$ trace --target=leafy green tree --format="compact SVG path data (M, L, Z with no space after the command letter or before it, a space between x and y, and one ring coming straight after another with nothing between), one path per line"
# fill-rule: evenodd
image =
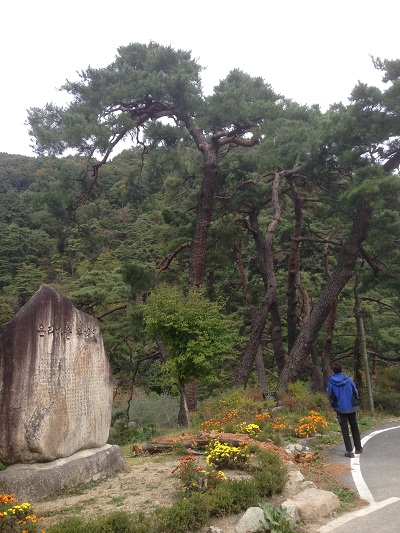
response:
M88 189L88 194L98 181L100 168L107 162L113 150L122 140L132 137L147 150L149 145L162 141L168 146L180 139L184 143L188 137L202 156L202 175L196 202L194 223L189 242L190 248L188 284L200 287L204 284L205 260L215 195L218 183L218 170L221 153L232 148L249 148L258 144L261 136L261 122L275 118L279 109L278 96L260 77L253 78L239 70L234 70L214 89L214 93L207 98L202 94L200 73L202 68L187 52L151 42L147 45L137 43L119 48L114 62L106 68L98 69L89 68L80 73L80 80L76 82L67 81L62 88L73 96L73 102L63 109L49 103L44 109L33 108L29 111L28 119L36 144L36 153L61 154L68 148L88 157L87 172L93 168L93 180ZM148 122L167 118L172 124L149 128ZM192 406L196 404L196 390L194 386L191 402ZM100 154L100 161L93 160L94 154ZM81 197L76 204L76 208L83 202ZM183 248L180 244L173 256Z
M25 304L35 291L37 291L42 283L46 280L46 275L44 271L31 264L22 263L18 269L11 283L6 287L6 294L17 302L17 308Z
M223 315L217 303L210 302L199 289L191 288L186 295L176 288L161 286L151 294L144 308L144 316L148 335L159 338L165 347L167 358L165 364L165 369L177 385L180 393L181 402L178 422L182 425L189 426L190 422L185 389L187 385L195 380L209 380L213 378L213 373L217 362L232 360L234 343L237 338L236 325L232 318Z
M38 153L61 154L69 147L88 157L88 165L93 167L93 184L97 181L100 167L106 162L117 144L129 136L134 136L139 143L146 143L146 123L164 118L172 119L177 125L176 135L184 128L203 157L203 174L197 202L195 224L191 241L189 268L189 284L197 286L202 285L204 276L204 260L218 174L219 154L224 147L250 147L256 145L259 140L261 122L276 113L277 96L261 78L253 78L236 69L216 87L213 95L205 98L201 92L200 65L190 57L190 53L150 42L148 46L138 43L119 48L115 61L106 68L98 69L89 68L81 73L79 82L66 82L62 88L73 96L73 101L65 109L49 104L43 109L34 108L29 111L29 122ZM162 135L167 145L174 141L173 130L167 126L156 131L151 127L149 134L153 136ZM99 153L103 158L98 162L92 160L93 153Z
M357 335L354 317L354 295L350 283L353 260L360 270L359 297L364 318L368 352L377 362L396 359L399 278L399 182L396 173L399 150L398 95L399 63L376 59L375 66L383 71L388 88L384 91L358 83L349 106L336 105L323 115L317 107L307 108L278 96L261 80L234 69L207 98L201 93L201 67L185 52L154 44L134 44L120 48L114 62L106 68L82 71L78 81L64 84L74 101L63 109L49 104L43 110L31 109L29 118L38 153L49 153L51 157L21 158L0 153L0 218L2 253L0 265L2 300L16 309L40 279L73 296L78 306L100 318L107 345L118 372L134 375L142 357L149 372L154 359L163 356L143 341L142 312L134 302L144 300L156 277L179 287L203 285L210 301L224 294L227 312L241 315L241 331L247 335L245 383L262 348L268 371L278 369L283 384L318 367L321 353L325 367L331 358L352 356ZM114 147L132 136L135 146L111 159ZM343 249L358 230L356 244L344 264ZM55 158L71 147L80 157ZM292 177L283 169L298 169ZM274 180L280 181L274 196Z
M359 163L379 165L387 172L392 172L398 170L400 163L400 125L399 118L400 106L399 102L400 94L400 60L382 60L378 58L373 60L374 66L383 73L383 82L389 85L385 91L360 82L353 89L348 107L341 104L332 106L327 114L327 125L326 146L333 155L335 162L343 166L360 165Z

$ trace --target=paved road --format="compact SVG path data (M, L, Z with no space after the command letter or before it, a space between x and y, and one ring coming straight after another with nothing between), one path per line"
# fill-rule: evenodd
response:
M345 458L343 444L332 449L329 454L330 460L349 465L351 469L348 474L342 475L342 481L348 486L359 493L360 497L369 502L369 505L357 511L343 515L322 527L318 532L323 533L400 533L400 525L400 421L394 423L386 424L371 432L362 436L363 453L352 459Z

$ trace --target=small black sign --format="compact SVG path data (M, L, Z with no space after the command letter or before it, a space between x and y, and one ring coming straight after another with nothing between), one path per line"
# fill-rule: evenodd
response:
M273 391L266 391L268 392L263 392L263 399L266 400L272 399L273 400L276 402L278 402L277 392Z

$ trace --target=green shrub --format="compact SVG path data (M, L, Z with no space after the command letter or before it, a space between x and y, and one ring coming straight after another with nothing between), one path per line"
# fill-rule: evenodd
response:
M89 521L86 521L81 518L75 517L71 517L57 524L46 529L46 533L150 533L154 531L154 526L152 518L147 516L143 513L130 514L126 512L115 512L108 515L102 516Z
M271 417L261 420L257 420L257 422L261 428L261 432L257 436L257 441L265 442L272 441L276 446L280 447L284 445L284 440L280 432L272 427L271 422Z
M264 402L260 401L254 399L242 389L234 389L227 392L221 393L214 397L207 399L199 404L197 412L197 416L200 422L214 417L216 412L221 419L226 416L234 410L238 412L239 417L244 421L253 420L256 414L260 412L265 406Z
M392 366L384 368L383 373L379 375L379 388L385 391L395 392L400 393L400 366Z
M155 530L158 533L170 532L179 533L185 533L189 531L194 531L207 524L209 516L206 499L203 496L203 494L196 494L191 497L174 503L171 507L160 507L155 510L156 523Z
M131 528L130 533L151 533L156 532L154 519L155 521L154 515L147 515L143 512L139 512L132 515L132 524Z
M375 408L400 417L400 392L395 391L391 390L384 390L377 386L374 390L374 404Z
M74 517L70 517L55 525L46 528L46 533L88 533L88 525L82 518Z
M132 533L132 518L130 514L126 512L115 512L105 516L99 517L92 521L87 529L87 533Z
M258 494L262 497L267 497L280 492L283 490L287 476L285 467L277 455L267 451L262 451L257 454L256 459L258 463L258 466L256 470L253 474L253 478Z
M111 427L108 442L110 444L116 444L121 446L135 442L142 442L153 439L158 433L155 427L152 425L141 428L142 427L132 427L127 425L120 419Z
M288 385L288 389L289 397L287 397L281 398L281 403L290 407L292 411L299 412L313 410L323 410L327 409L328 405L326 394L318 392L319 393L312 392L307 382L299 380Z
M144 427L151 425L161 429L173 429L178 427L179 397L166 394L150 394L137 397L131 402L129 414L129 419L135 421L137 426Z
M207 500L208 504L208 509L211 516L223 516L227 514L236 514L252 506L256 505L259 499L256 486L253 480L241 480L235 481L229 480L219 485L211 492L204 494L204 496Z

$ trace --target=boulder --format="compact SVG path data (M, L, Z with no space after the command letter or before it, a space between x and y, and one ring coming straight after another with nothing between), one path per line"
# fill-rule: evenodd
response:
M111 421L113 387L111 367L105 352L97 320L93 317L76 309L70 300L60 295L47 285L42 285L28 302L2 330L0 341L0 461L6 464L45 462L70 456L80 450L102 447L107 443Z
M235 526L234 533L250 533L259 531L262 525L267 526L263 510L259 507L250 507L244 514Z
M325 517L331 515L335 510L339 508L340 504L339 498L332 492L327 491L314 488L308 488L289 498L281 506L288 509L294 506L298 508L300 517L305 520L314 520L320 517Z

